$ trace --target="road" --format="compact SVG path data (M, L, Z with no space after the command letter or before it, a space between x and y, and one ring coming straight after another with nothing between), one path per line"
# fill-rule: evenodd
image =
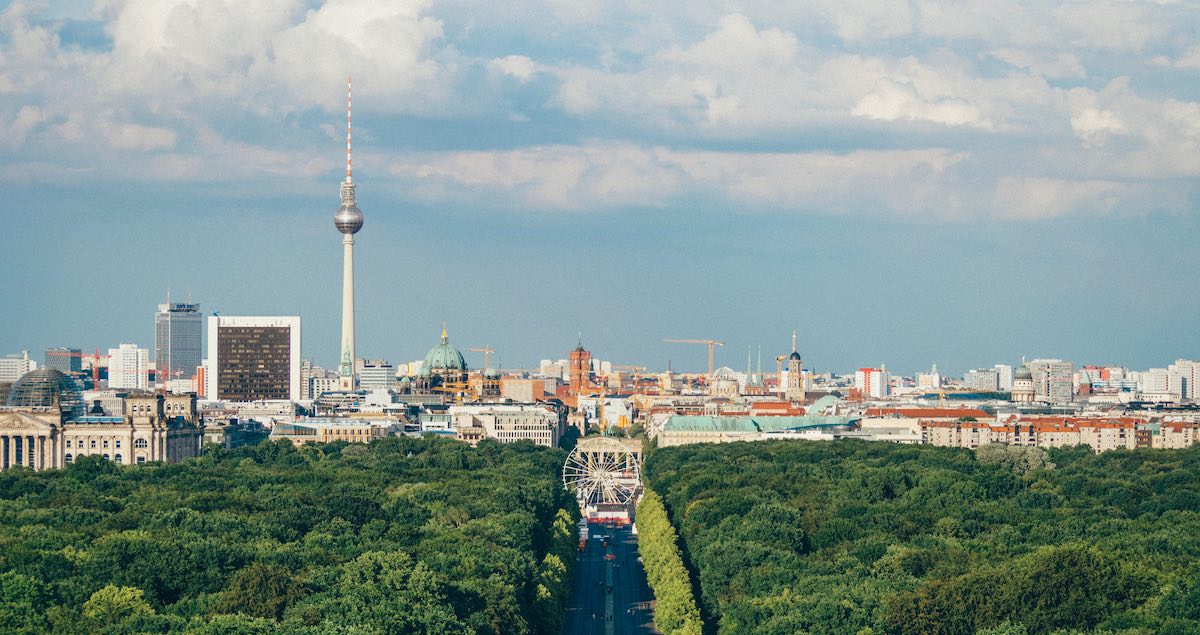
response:
M566 612L564 631L565 635L596 635L653 634L652 594L646 582L645 574L637 558L636 537L629 528L610 528L593 525L586 550L579 555L571 599ZM611 548L616 560L605 561L606 550L596 536L612 535ZM608 595L605 582L610 570L612 578L611 607L611 623L606 610Z

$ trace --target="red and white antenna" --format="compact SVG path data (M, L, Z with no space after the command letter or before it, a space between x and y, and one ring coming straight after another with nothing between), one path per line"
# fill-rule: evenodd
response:
M347 85L347 121L346 158L346 182L352 182L352 164L351 160L352 154L351 138L352 84L352 78L348 76Z

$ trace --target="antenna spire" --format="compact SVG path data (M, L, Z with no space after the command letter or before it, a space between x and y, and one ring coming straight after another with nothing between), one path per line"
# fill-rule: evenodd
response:
M347 83L347 127L346 150L346 183L352 182L352 150L351 139L352 87L352 78L348 76Z
M797 334L796 330L793 330L792 335L792 348L793 352L797 352L797 344L796 342Z

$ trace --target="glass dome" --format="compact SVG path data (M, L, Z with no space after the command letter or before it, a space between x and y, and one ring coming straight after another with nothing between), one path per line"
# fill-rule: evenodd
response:
M11 386L7 402L7 406L34 407L59 407L64 419L75 419L84 414L84 407L81 390L72 378L57 370L44 368L29 372L22 376Z

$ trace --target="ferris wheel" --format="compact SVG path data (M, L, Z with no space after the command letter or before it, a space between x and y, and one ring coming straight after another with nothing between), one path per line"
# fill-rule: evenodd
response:
M584 506L602 504L627 504L635 496L641 485L639 457L637 452L616 438L606 437L592 437L581 440L568 456L563 468L563 481L568 490L575 492L577 500Z

